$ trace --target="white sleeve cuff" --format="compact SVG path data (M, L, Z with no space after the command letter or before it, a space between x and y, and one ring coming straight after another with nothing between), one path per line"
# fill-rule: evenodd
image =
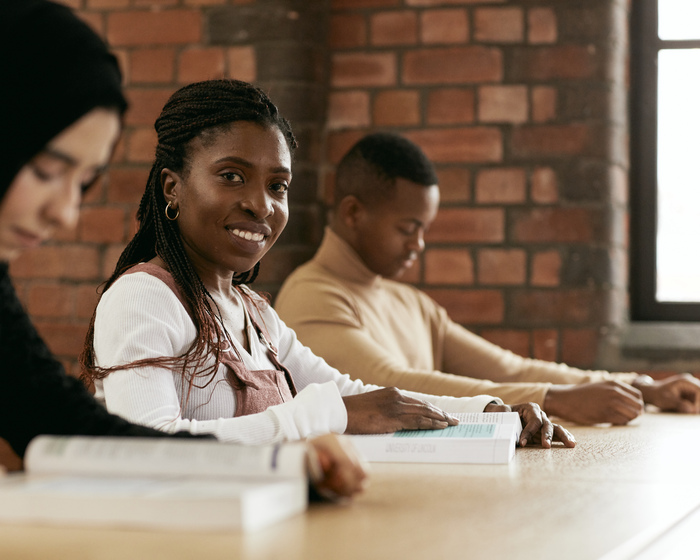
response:
M439 396L429 395L407 391L401 391L405 394L411 397L427 401L446 412L455 413L483 412L484 408L490 403L503 404L503 402L500 398L487 395L480 395L472 397L461 397Z
M294 400L267 408L277 417L283 434L286 440L297 440L332 432L341 434L345 431L347 424L347 411L335 381L330 381L322 384L310 384L297 394Z

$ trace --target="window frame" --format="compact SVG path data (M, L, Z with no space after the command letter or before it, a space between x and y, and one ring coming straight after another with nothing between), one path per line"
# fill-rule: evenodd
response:
M631 84L630 107L630 228L631 232L630 255L630 311L632 321L700 321L700 302L660 302L656 300L657 221L657 108L658 52L663 49L677 49L700 48L700 40L661 40L658 36L658 0L636 0L632 4L630 35L631 54L630 59Z

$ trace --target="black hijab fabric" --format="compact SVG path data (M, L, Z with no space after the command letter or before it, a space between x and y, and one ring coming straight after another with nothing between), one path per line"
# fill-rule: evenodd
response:
M55 136L95 107L115 107L122 111L126 106L120 87L120 75L116 61L96 34L74 16L69 9L43 0L0 0L0 203L17 172ZM0 262L0 437L5 439L21 457L32 438L40 434L67 434L162 437L169 434L132 424L107 412L90 394L78 379L66 375L61 364L54 358L33 326L13 288L6 262ZM178 437L197 437L182 432Z
M0 0L0 202L17 172L53 138L81 117L96 107L115 107L122 113L127 105L121 91L121 74L116 60L99 37L67 7L44 0Z

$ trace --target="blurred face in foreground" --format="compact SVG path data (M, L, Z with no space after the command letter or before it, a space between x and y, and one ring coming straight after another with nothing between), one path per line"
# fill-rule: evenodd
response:
M77 222L82 194L105 170L120 131L120 121L116 111L98 108L86 114L55 137L18 172L0 203L0 262L13 259L26 249L36 246L50 238L57 230L75 227Z

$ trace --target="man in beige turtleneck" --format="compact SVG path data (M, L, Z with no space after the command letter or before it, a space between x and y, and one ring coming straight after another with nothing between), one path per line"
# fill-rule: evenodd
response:
M509 402L536 402L550 415L581 423L627 423L643 412L645 401L664 410L694 413L700 412L700 381L684 373L658 382L646 375L579 370L562 364L520 357L481 338L451 320L444 309L415 287L396 281L424 249L424 234L435 218L439 205L439 191L434 167L419 147L399 135L379 133L364 137L344 156L337 169L333 217L314 259L298 268L285 282L276 301L276 310L284 321L296 331L300 340L334 367L365 382L434 394L461 396L491 394Z

